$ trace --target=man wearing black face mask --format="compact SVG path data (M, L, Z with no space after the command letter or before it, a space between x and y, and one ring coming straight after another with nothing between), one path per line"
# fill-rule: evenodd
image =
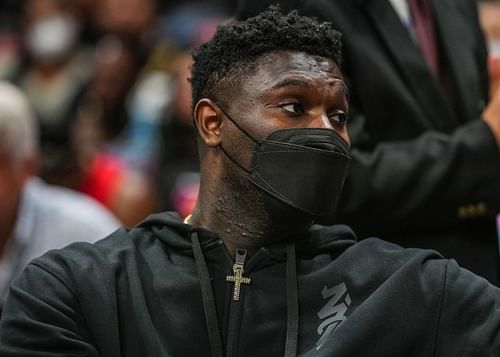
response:
M350 150L344 125L346 115L345 110L346 104L343 99L341 109L322 108L319 104L322 89L321 84L302 79L286 79L278 83L277 87L254 90L255 82L249 85L249 92L267 92L271 95L279 95L279 89L286 90L302 85L311 85L311 90L304 92L312 102L316 101L315 112L310 114L299 112L304 110L302 102L296 101L276 105L274 110L278 109L282 112L278 115L288 120L300 116L306 118L298 128L287 128L271 131L265 139L259 141L249 133L216 102L208 99L200 102L200 106L210 106L215 112L220 111L240 133L244 135L254 146L248 167L243 166L237 159L224 148L222 135L217 146L229 160L243 172L244 179L234 171L234 175L244 185L234 192L248 192L252 202L260 202L261 207L257 209L262 215L259 220L261 225L269 226L276 234L277 239L283 238L285 232L296 232L301 229L308 228L314 219L334 216L335 207L350 163ZM331 67L331 63L323 61L313 64L325 67L323 75L336 74L336 93L328 93L342 98L345 94L344 84L336 66ZM287 62L313 62L303 55L290 55L284 52L271 54ZM260 119L269 122L271 128L277 121L271 110L262 113ZM226 217L228 222L236 221L238 227L243 228L241 217L231 215ZM188 220L201 220L205 210L198 207L195 211L195 217ZM200 125L204 126L204 117L200 117ZM250 246L254 238L247 235ZM276 228L282 229L283 233L276 232ZM333 127L340 128L340 135ZM236 202L230 206L242 205ZM306 190L297 190L304 186ZM290 84L286 81L297 81ZM236 148L235 153L241 151Z
M198 203L191 217L184 221L172 214L157 214L130 231L122 230L94 245L78 244L50 253L32 262L12 287L0 324L0 356L294 356L412 356L499 355L500 290L430 250L406 249L373 238L357 242L349 227L313 225L316 219L333 214L350 159L345 121L348 110L345 85L338 66L340 34L330 25L292 13L283 15L274 7L253 18L221 26L213 39L195 51L192 75L194 114L200 151L201 185Z

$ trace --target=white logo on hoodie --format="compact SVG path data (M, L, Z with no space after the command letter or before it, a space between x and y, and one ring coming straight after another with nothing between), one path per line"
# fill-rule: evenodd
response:
M341 283L331 288L324 287L322 291L323 299L331 298L328 301L317 314L322 321L317 330L320 337L316 344L316 349L319 350L338 326L346 319L346 312L351 303L351 298L347 292L346 283Z

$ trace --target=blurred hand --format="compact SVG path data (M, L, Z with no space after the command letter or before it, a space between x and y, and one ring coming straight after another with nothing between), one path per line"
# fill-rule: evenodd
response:
M500 87L500 57L496 55L490 55L488 59L488 67L490 82L490 96L493 97Z
M497 143L500 149L500 58L495 56L490 55L488 61L488 67L490 79L490 100L482 115L483 120L488 124L494 135L496 139Z

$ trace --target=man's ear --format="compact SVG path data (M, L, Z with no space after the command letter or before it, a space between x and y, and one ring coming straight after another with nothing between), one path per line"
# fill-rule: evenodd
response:
M221 133L222 119L221 111L213 101L205 98L200 100L196 105L194 112L194 119L199 134L205 144L210 147L215 147L219 145L222 137Z

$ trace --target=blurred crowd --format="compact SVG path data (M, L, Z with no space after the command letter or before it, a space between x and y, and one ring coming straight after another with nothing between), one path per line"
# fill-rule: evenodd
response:
M196 147L192 135L190 86L188 81L191 49L211 37L217 25L236 15L240 2L227 0L195 1L137 0L3 0L0 5L0 79L12 82L25 93L35 113L40 132L41 160L39 174L46 182L74 189L92 196L111 210L125 225L132 226L152 212L162 210L175 210L184 216L190 212L196 199L198 180ZM498 2L486 1L481 3L481 16L492 53L500 53L500 12Z
M235 12L236 2L228 1L96 0L37 0L15 1L6 0L0 3L0 79L9 81L19 87L26 96L35 114L40 136L41 159L38 174L48 183L66 187L88 194L110 209L123 224L131 227L155 210L175 210L185 217L190 211L196 198L198 186L197 154L192 131L190 86L188 81L191 49L209 38L219 24L225 21Z
M211 37L219 24L244 13L244 1L217 0L205 1L156 0L1 0L0 5L0 81L8 81L21 90L34 114L39 144L36 170L30 166L29 175L40 176L45 183L70 189L92 197L110 210L122 225L132 227L154 211L175 210L184 218L190 213L196 200L199 184L198 161L191 114L191 90L189 82L192 49ZM480 18L489 51L490 93L496 93L500 82L500 1L482 1L478 3ZM11 218L10 228L0 231L4 244L16 229ZM0 201L3 193L11 188L0 180ZM471 208L480 213L486 210L483 203ZM378 223L382 222L370 206L370 216ZM353 89L351 100L355 105L359 99ZM296 1L281 1L293 7ZM7 211L0 206L3 217ZM361 215L351 215L358 221ZM458 245L454 235L453 246ZM0 221L0 226L10 227ZM246 1L248 7L254 3ZM380 232L372 229L371 234Z

